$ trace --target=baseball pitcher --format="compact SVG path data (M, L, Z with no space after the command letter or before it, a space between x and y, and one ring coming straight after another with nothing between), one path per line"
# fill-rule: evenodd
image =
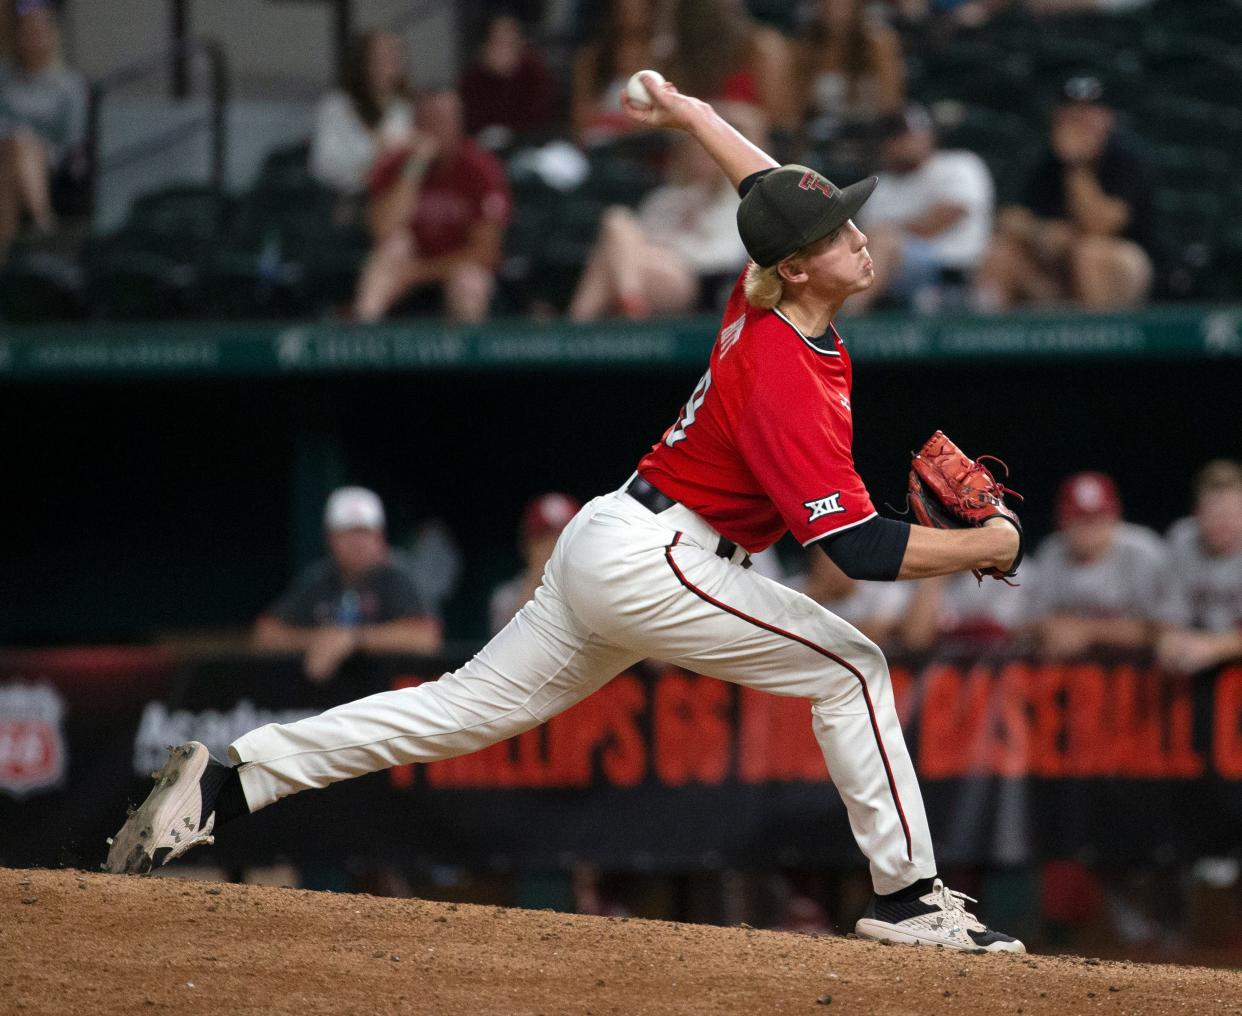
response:
M921 794L898 720L886 662L876 644L815 602L748 569L749 557L791 531L803 545L815 544L852 578L879 580L914 579L968 570L1000 577L1014 574L1022 552L1021 528L991 473L937 433L914 459L910 499L921 526L879 517L852 460L851 358L832 321L846 299L874 284L866 237L851 220L876 186L874 177L841 189L806 166L780 166L731 127L708 105L648 76L651 105L622 100L630 117L646 126L685 130L713 156L743 196L737 225L752 262L735 285L705 371L673 423L621 488L591 500L562 532L534 598L468 664L432 683L368 697L292 724L267 724L230 745L230 764L216 762L198 741L176 747L150 795L116 836L105 867L114 872L146 872L211 839L216 827L299 792L396 765L428 763L478 750L531 729L594 692L621 670L652 657L724 680L810 701L813 729L859 845L869 861L875 895L856 928L863 937L973 951L1025 951L1020 941L985 927L939 879Z

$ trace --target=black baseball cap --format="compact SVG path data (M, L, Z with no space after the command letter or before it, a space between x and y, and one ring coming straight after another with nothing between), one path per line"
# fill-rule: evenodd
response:
M843 188L838 187L809 167L794 164L784 166L766 173L749 190L739 206L737 219L740 236L749 256L761 267L770 267L794 252L832 233L854 216L870 196L878 182L878 177L869 177Z

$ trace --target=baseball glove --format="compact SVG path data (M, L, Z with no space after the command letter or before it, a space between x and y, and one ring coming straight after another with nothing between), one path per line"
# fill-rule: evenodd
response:
M982 461L988 459L997 463L1008 474L1007 465L992 456L980 456L978 460L969 459L942 431L937 430L913 457L908 483L909 504L919 524L934 528L951 529L981 526L991 518L1002 517L1014 525L1019 534L1019 550L1010 569L1006 573L995 567L972 572L981 583L984 575L1003 580L1015 574L1024 552L1023 532L1018 515L1004 503L1005 494L1022 501L1021 496L998 482Z

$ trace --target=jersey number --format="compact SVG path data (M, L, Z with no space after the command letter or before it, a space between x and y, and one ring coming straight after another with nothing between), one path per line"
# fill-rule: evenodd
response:
M710 370L708 370L697 384L690 398L683 408L677 422L670 430L663 441L668 447L672 447L680 441L686 438L686 431L695 421L697 411L701 407L712 382Z

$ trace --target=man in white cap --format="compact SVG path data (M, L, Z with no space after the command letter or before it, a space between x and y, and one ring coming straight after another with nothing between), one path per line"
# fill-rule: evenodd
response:
M344 487L332 492L325 509L324 528L330 556L312 564L256 622L253 640L255 647L271 650L304 652L306 677L317 683L330 679L345 659L356 651L384 653L429 653L439 651L442 635L439 621L425 613L410 575L394 563L385 533L385 515L380 497L363 487Z

